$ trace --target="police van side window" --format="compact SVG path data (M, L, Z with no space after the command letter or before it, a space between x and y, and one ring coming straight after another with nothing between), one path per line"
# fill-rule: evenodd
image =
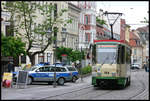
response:
M39 70L39 72L49 72L49 68L47 67L40 67Z
M72 67L67 67L69 71L76 71L76 69Z
M55 68L53 67L52 66L50 71L53 72L55 71Z
M56 67L56 72L61 72L61 71L60 67ZM51 67L51 72L55 72L55 67Z
M44 72L50 72L50 67L44 67Z
M66 72L66 69L64 68L60 68L61 70L61 72Z
M39 70L39 72L44 72L44 67L40 67Z
M60 67L56 67L56 71L58 72L62 72L61 71Z

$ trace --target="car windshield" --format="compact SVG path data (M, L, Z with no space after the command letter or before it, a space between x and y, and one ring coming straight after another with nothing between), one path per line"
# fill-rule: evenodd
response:
M32 71L39 67L40 66L32 66L30 70L31 71Z
M117 49L113 47L105 47L101 48L102 47L98 48L97 47L96 52L97 56L96 54L97 63L102 64L111 64L116 63Z

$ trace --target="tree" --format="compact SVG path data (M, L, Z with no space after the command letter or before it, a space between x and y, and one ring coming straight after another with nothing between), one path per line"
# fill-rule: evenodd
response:
M96 18L96 22L100 24L101 25L107 25L106 21L101 19L97 17Z
M18 37L20 37L25 40L26 46L26 52L30 59L32 66L34 63L34 56L37 54L42 53L51 45L53 41L55 41L57 36L53 34L59 31L58 26L58 24L66 26L69 22L70 24L72 20L70 19L62 19L61 17L66 11L67 13L67 9L61 9L61 11L57 13L55 13L56 9L56 6L51 4L42 4L42 5L34 1L13 1L11 2L6 2L6 4L4 4L6 10L11 13L12 17L11 16L10 21L16 22L13 25L14 31ZM34 44L37 44L40 48L41 49L34 52L31 52L32 49ZM37 21L39 17L40 15L43 19L41 21ZM51 30L51 34L48 35L48 30Z
M2 56L6 57L9 56L13 56L11 57L16 58L20 55L23 54L25 54L25 44L26 43L22 42L21 38L17 38L10 36L6 37L6 36L1 35L1 50Z
M61 48L57 48L56 51L56 55L57 59L61 61L62 59L62 54L66 54L68 59L72 61L72 62L76 62L74 61L84 59L84 52L83 51L81 52L77 50L74 50L70 48L60 47Z
M149 21L146 17L144 17L144 21L139 21L142 23L147 23L148 25Z
M62 59L62 54L66 54L68 59L72 58L70 56L70 55L72 51L72 49L70 48L60 47L56 49L56 58L61 61Z

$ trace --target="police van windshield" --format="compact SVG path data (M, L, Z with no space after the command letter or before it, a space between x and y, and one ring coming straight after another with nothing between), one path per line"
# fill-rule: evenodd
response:
M105 46L107 47L98 47L96 50L96 59L98 64L115 64L116 62L117 48L113 47L109 47Z

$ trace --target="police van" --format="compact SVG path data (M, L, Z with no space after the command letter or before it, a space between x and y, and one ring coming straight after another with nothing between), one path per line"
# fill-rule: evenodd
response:
M27 72L29 73L28 76L28 83L26 84L32 84L32 82L45 82L52 83L54 80L54 75L55 69L56 71L56 82L60 85L64 85L65 82L77 82L75 81L79 78L79 74L76 68L68 65L62 66L64 65L56 65L56 69L55 68L55 65L46 65L42 66L36 67L31 68L31 70ZM16 79L17 77L17 73L14 74L16 74L15 77Z

